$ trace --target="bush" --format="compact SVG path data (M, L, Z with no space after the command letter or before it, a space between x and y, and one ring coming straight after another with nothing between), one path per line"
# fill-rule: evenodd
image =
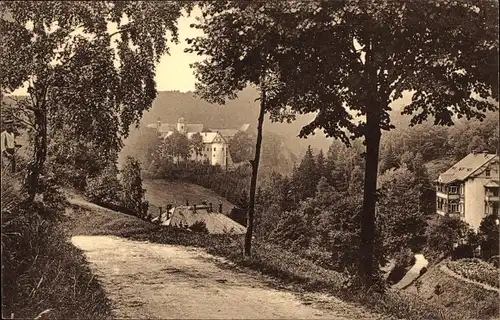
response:
M489 263L495 267L498 268L500 267L500 256L498 255L494 256L493 256L489 258L488 263Z
M124 167L121 173L121 183L123 190L123 197L122 195L123 206L127 209L135 213L138 217L145 218L147 217L149 204L145 199L145 193L146 191L142 186L141 170L140 163L135 159L131 157L127 157Z
M473 251L477 244L477 240L474 233L470 228L468 224L458 219L447 217L440 217L440 219L434 224L429 227L426 232L427 244L425 250L424 249L425 256L432 260L439 260L454 254L458 257L462 254L467 254L465 247L461 247L458 251L455 251L455 246L471 246Z
M118 170L114 164L110 164L101 174L95 177L88 180L85 192L86 197L92 202L100 204L110 204L119 205L121 202L121 187L118 178Z
M492 215L488 215L483 218L480 225L478 234L480 238L481 248L481 255L484 260L487 260L491 257L499 254L500 228L500 226L495 223L499 216Z
M191 231L204 233L208 234L209 232L204 221L198 221L189 227L189 228Z

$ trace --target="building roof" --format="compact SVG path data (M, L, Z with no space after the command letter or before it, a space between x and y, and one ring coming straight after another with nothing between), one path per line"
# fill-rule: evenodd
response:
M216 212L209 212L208 206L198 206L195 213L193 206L180 206L173 209L173 213L169 220L169 225L178 227L191 226L195 223L200 221L204 222L209 232L213 234L230 233L243 234L246 232L246 228L223 214Z
M213 129L213 131L216 131L220 133L223 137L227 138L231 138L240 130L236 129Z
M438 177L438 182L446 184L456 181L464 181L478 169L496 157L496 154L478 153L471 153L465 157L455 164L445 172Z
M490 180L483 186L488 187L494 187L498 188L499 186L499 181L497 180Z

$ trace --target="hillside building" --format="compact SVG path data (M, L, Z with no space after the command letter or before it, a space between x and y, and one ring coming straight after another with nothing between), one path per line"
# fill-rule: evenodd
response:
M200 156L193 151L190 157L191 160L203 162L204 160L212 165L219 165L225 168L229 168L233 166L233 163L229 151L229 140L240 131L244 132L248 129L249 125L245 124L238 129L206 129L203 124L187 124L184 118L180 118L176 124L171 124L161 123L160 118L156 124L150 124L146 127L156 129L159 138L164 139L172 135L175 130L185 135L190 139L197 133L201 135L203 143L203 149Z
M439 176L436 182L436 208L439 215L459 218L469 224L473 229L477 231L482 219L487 215L498 215L499 197L499 156L495 154L473 152L465 157Z
M152 222L164 225L175 226L173 227L191 229L196 224L202 222L206 227L208 232L212 234L223 234L227 233L232 234L243 234L246 232L246 228L233 220L222 213L222 203L219 203L218 211L215 211L211 203L198 205L189 205L188 203L184 206L169 207L165 213L160 213L160 216L154 218Z

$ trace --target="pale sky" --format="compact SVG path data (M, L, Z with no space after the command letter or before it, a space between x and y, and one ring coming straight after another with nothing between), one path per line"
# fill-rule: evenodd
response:
M189 65L194 62L201 61L203 57L195 54L185 53L183 50L189 46L184 39L203 35L202 31L190 27L190 24L195 23L195 16L201 15L200 9L196 7L191 14L190 17L184 16L180 18L178 23L179 33L179 39L180 43L178 45L172 44L170 51L170 55L164 55L161 60L157 68L156 80L158 91L164 91L177 90L183 92L190 91L194 91L195 77L192 70Z

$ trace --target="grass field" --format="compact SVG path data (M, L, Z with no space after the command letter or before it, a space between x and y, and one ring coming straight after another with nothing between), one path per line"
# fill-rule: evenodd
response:
M159 215L159 207L165 209L168 204L185 205L187 200L191 204L201 204L202 200L213 204L214 210L218 210L220 201L223 205L223 214L228 215L234 206L234 205L214 192L203 187L197 185L179 181L152 180L146 179L143 183L143 187L147 190L146 194L146 198L149 202L149 213L154 217Z

